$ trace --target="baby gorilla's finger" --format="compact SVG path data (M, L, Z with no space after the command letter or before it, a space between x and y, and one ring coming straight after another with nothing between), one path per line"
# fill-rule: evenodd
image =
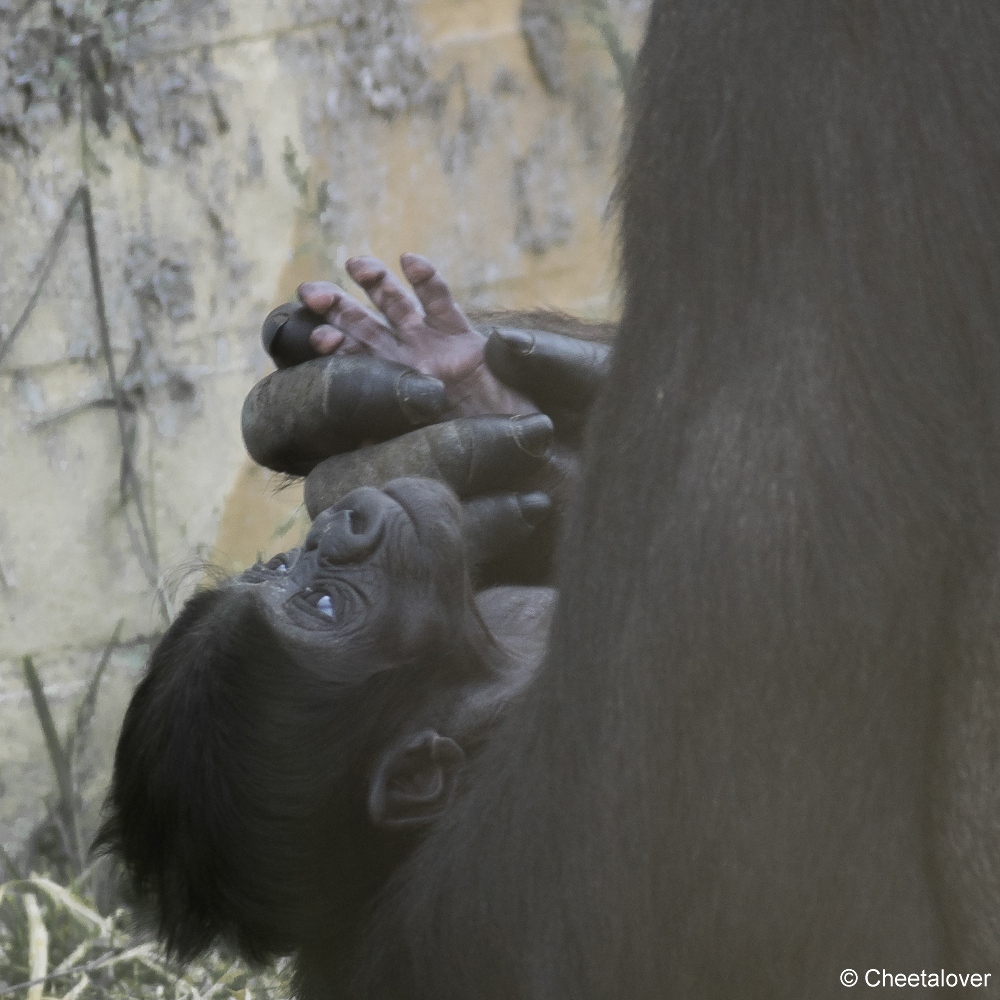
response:
M473 568L480 567L501 557L510 549L533 535L536 528L551 516L552 503L547 494L540 492L526 493L505 493L475 498L463 503L463 531L470 564Z
M411 253L405 253L399 258L404 275L412 286L422 306L429 324L435 328L450 333L464 333L472 328L467 318L452 296L448 286L432 263L425 257Z
M505 384L525 394L544 410L560 408L580 413L587 409L606 379L610 347L605 344L577 339L543 330L501 327L492 329L486 347L486 361L493 374Z
M447 406L443 384L437 379L420 374L399 364L372 357L349 357L337 354L270 373L251 390L245 400L242 416L243 439L250 456L260 464L277 471L303 475L326 457L356 448L364 441L390 438L437 419Z
M304 282L297 287L297 294L301 302L308 308L319 316L324 316L343 292L337 285L332 282L319 280Z
M332 353L345 343L345 334L340 330L325 323L313 329L309 336L309 343L319 356L324 356Z
M547 464L547 452L553 436L553 424L543 414L517 417L469 417L421 428L401 437L328 458L313 469L305 482L305 499L310 517L332 505L339 497L359 486L381 487L391 479L410 476L431 478L448 484L461 498L516 489L537 478Z
M363 288L373 303L393 325L401 330L423 322L423 313L419 300L388 269L382 262L373 257L362 256L349 259L346 263L346 268L351 278Z
M395 348L396 344L393 334L380 316L368 309L360 302L330 282L307 282L299 286L298 293L303 302L311 309L319 313L331 325L356 342L368 345L377 352L385 353L387 348Z

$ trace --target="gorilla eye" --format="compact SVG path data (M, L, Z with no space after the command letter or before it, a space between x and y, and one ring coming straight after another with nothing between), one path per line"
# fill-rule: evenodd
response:
M337 615L331 595L323 590L312 591L311 589L306 591L302 598L307 605L331 619L336 619Z

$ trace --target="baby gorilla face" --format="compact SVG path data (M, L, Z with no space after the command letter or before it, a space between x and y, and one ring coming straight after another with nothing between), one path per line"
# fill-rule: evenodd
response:
M451 491L435 481L411 478L392 481L381 490L365 487L352 492L318 516L301 547L250 568L230 585L236 590L249 589L268 623L286 646L312 660L317 652L334 654L323 658L323 671L342 672L345 680L358 680L358 673L388 668L460 631L469 599L459 503ZM345 659L335 654L349 652L370 655Z
M466 572L460 507L452 491L431 480L401 478L381 489L356 489L318 517L301 547L257 566L222 587L192 596L157 645L125 715L101 841L124 860L136 893L151 898L163 937L180 955L193 956L219 936L234 939L245 954L258 958L292 950L323 928L323 947L339 948L414 842L409 835L436 822L452 801L464 771L466 750L481 747L512 696L524 690L538 657L522 654L533 643L540 651L546 628L529 590L476 602ZM490 633L483 618L491 620L509 650Z

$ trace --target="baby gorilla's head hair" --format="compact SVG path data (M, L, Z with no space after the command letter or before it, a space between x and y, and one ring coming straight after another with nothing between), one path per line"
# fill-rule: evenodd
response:
M193 596L152 653L148 672L134 694L123 723L103 825L95 844L121 857L136 892L153 904L161 936L175 955L189 959L221 936L253 960L287 952L319 929L330 939L343 937L411 841L373 828L366 815L367 774L376 755L424 704L430 689L446 687L469 668L470 647L416 651L413 661L386 670L376 648L355 649L349 671L333 661L339 654L312 656L290 651L263 615L249 588L229 585Z

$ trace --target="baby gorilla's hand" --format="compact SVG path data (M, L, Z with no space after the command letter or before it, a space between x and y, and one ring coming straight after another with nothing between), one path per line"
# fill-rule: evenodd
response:
M344 353L367 353L403 364L441 380L445 385L448 408L441 418L487 414L525 414L539 412L526 397L498 382L484 362L486 338L473 328L431 262L424 257L409 252L400 258L402 270L413 291L408 290L380 261L372 257L353 257L345 264L352 279L363 288L380 313L370 310L330 282L304 282L297 291L303 304L326 321L311 332L310 343L319 354Z

